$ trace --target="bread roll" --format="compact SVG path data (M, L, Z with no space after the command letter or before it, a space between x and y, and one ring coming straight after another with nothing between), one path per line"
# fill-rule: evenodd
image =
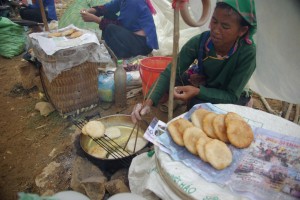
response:
M167 128L174 142L180 146L184 146L183 138L183 134L186 128L193 127L193 124L189 121L188 120L183 118L178 118L180 119L177 119L168 124Z

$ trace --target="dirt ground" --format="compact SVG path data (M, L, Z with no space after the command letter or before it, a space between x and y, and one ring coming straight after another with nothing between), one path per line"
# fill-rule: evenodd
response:
M25 90L21 87L18 67L23 61L21 55L8 60L0 56L0 82L1 86L0 93L0 107L1 111L0 120L0 132L1 134L0 147L1 162L0 167L0 197L4 200L11 200L18 199L17 194L19 192L35 193L41 195L46 191L37 186L36 177L41 174L43 170L48 164L54 160L62 161L72 157L74 151L70 151L70 146L72 145L74 133L76 128L66 119L60 116L57 110L46 117L42 116L35 108L35 104L41 101L37 87L30 90ZM50 178L52 178L51 182L56 186L48 185L54 193L64 190L70 189L70 182L71 174L70 170L71 162L60 171L62 173ZM119 112L113 107L110 109L104 109L100 106L93 110L101 113L101 116L111 115ZM284 107L283 102L275 100L268 99L270 106L275 110L281 112ZM127 109L119 113L129 114L132 110L132 106L138 101L141 95L135 97L129 100ZM155 114L165 122L167 119L167 114L154 109L153 114L146 119L150 121ZM262 103L257 96L254 96L254 109L266 110ZM174 115L180 114L183 111L179 109Z

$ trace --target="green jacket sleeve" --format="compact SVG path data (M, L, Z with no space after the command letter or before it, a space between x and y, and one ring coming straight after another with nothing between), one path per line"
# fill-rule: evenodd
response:
M194 61L196 58L197 60L199 46L200 44L201 34L199 34L190 39L182 48L179 54L177 59L176 78L178 80L180 80L181 74L183 74L189 67ZM157 83L155 88L153 88L153 92L151 93L152 88L149 91L148 96L151 92L150 98L153 102L155 107L157 105L159 101L165 93L169 91L172 62L167 67L160 75L158 79L158 83ZM155 86L155 82L152 86Z

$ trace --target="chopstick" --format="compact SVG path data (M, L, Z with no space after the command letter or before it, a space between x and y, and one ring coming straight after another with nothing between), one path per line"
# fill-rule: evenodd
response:
M125 144L123 148L124 151L126 147L132 135L132 134L136 128L137 125L137 130L135 139L134 152L132 153L135 153L136 146L137 140L138 135L140 126L139 125L139 121L137 121L134 125L134 126ZM142 107L142 109L144 105L147 100L149 100L151 95L156 87L159 77L155 82L154 86L152 87L150 92L149 95L148 95L143 98ZM148 80L146 88L148 88L148 84L149 82ZM150 79L151 78L147 79L150 80Z

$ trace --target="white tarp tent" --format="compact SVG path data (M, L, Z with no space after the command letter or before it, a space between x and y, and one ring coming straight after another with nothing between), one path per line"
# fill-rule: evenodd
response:
M276 99L296 104L300 104L300 40L299 36L300 30L299 22L300 20L300 0L255 0L258 25L258 30L255 36L255 40L257 45L257 68L249 83L251 89L264 97ZM153 54L157 55L172 55L173 39L173 11L170 0L151 0L157 12L154 18L157 27L160 49ZM179 49L191 37L208 29L209 20L204 26L196 28L189 27L180 19L180 32ZM198 19L202 9L202 4L200 0L190 0L190 8L196 19ZM216 0L211 0L212 8L212 13L215 6Z

